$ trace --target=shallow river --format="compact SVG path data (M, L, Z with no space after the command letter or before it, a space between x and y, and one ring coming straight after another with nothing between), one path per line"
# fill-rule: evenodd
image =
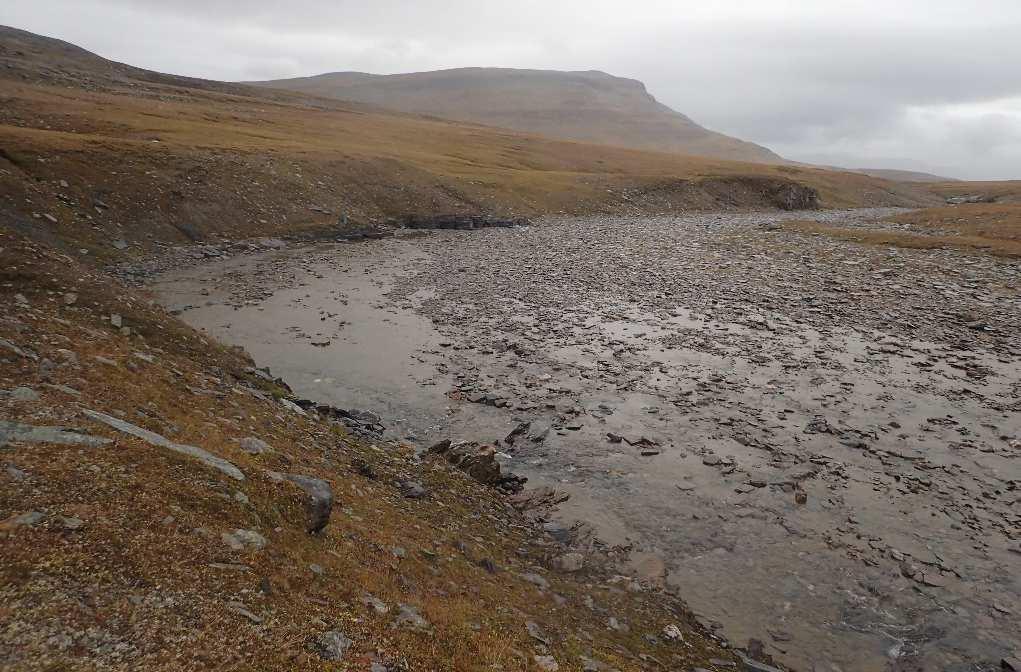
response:
M511 470L572 494L559 513L561 524L583 520L601 544L630 547L629 569L684 596L695 612L737 646L759 638L776 660L800 670L993 669L1021 648L1021 274L1018 262L943 250L922 251L864 246L775 230L783 214L709 214L681 218L548 220L527 228L456 232L269 252L205 264L161 275L151 285L157 297L189 323L246 350L305 397L381 414L390 436L424 446L443 438L494 443L524 421L532 424L513 444L500 444ZM816 212L812 217L857 227L884 212Z

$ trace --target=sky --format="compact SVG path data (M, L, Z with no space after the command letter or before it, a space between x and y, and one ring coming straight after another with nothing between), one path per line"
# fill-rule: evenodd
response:
M656 98L706 127L764 145L790 159L846 167L920 170L963 179L1021 179L1021 0L628 0L369 0L244 0L10 0L0 3L0 23L67 40L110 59L164 72L223 80L269 79L350 70L384 74L469 66L490 66L599 71L642 80Z

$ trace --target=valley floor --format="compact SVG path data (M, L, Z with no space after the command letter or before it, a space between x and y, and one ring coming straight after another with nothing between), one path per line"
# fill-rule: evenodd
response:
M827 231L902 232L902 211L862 210L783 214L707 214L656 218L555 218L525 228L456 232L276 251L217 261L160 275L150 285L158 300L225 342L240 344L293 385L299 396L378 411L392 436L423 448L446 438L496 444L507 467L572 495L546 529L579 551L618 558L623 568L683 596L705 624L737 646L759 639L772 657L802 670L994 669L1021 650L1021 521L1018 510L1021 479L1021 267L1016 260L950 244L898 246L827 235Z

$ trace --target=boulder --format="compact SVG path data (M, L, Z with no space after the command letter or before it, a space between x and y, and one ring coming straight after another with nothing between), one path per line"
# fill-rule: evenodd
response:
M510 473L503 473L501 466L496 458L496 449L491 446L472 443L462 443L454 444L447 440L436 444L429 449L432 453L441 455L450 463L468 474L478 481L509 493L517 493L522 490L527 479Z
M239 445L241 449L251 454L260 454L268 452L272 452L272 448L267 443L256 437L246 437L239 440Z
M30 443L53 443L63 445L82 445L90 447L96 447L111 443L110 439L99 437L94 437L71 431L61 427L42 427L7 421L0 420L0 447L15 441Z
M40 400L40 395L34 390L28 387L20 386L13 389L9 392L9 396L13 401L28 402L32 402Z
M0 338L0 348L8 351L19 357L36 361L39 359L38 355L30 351L20 347L5 339Z
M336 630L332 630L321 634L314 638L311 644L311 648L324 660L336 662L342 660L353 642L342 633Z
M398 607L399 612L395 622L395 626L419 630L428 630L430 626L429 622L421 615L417 607L407 604L399 604Z
M559 669L559 665L553 657L548 655L540 655L536 654L534 658L537 668L545 672L557 672Z
M23 526L31 527L36 525L45 519L45 514L38 511L28 511L20 514L15 514L0 522L0 532L8 532Z
M284 478L302 489L307 494L306 507L307 516L306 529L310 534L316 534L326 527L331 515L334 498L330 485L324 480L296 474L286 474Z
M527 511L537 509L551 509L568 500L570 497L569 493L561 492L549 487L544 486L527 491L518 493L509 498L511 505L520 511Z
M558 557L554 560L554 566L561 571L566 572L576 572L582 570L584 566L584 556L579 553L571 552L573 553L567 553Z
M221 540L230 548L235 551L260 550L266 546L268 542L261 534L253 530L240 529L236 529L231 532L225 532L221 534Z
M516 439L527 434L531 426L531 421L520 422L505 438L504 441L509 445L513 445Z
M416 481L404 481L400 483L400 488L402 493L406 498L413 499L422 499L428 496L428 490L420 483Z

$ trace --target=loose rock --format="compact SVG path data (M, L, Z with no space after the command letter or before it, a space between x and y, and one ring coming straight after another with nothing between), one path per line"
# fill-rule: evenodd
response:
M353 642L338 630L332 630L319 635L313 640L312 645L313 650L324 660L335 662L342 661Z
M325 528L329 521L334 500L334 496L329 484L323 480L295 474L287 474L285 478L303 490L307 494L306 506L307 512L306 531L311 534L317 534Z

